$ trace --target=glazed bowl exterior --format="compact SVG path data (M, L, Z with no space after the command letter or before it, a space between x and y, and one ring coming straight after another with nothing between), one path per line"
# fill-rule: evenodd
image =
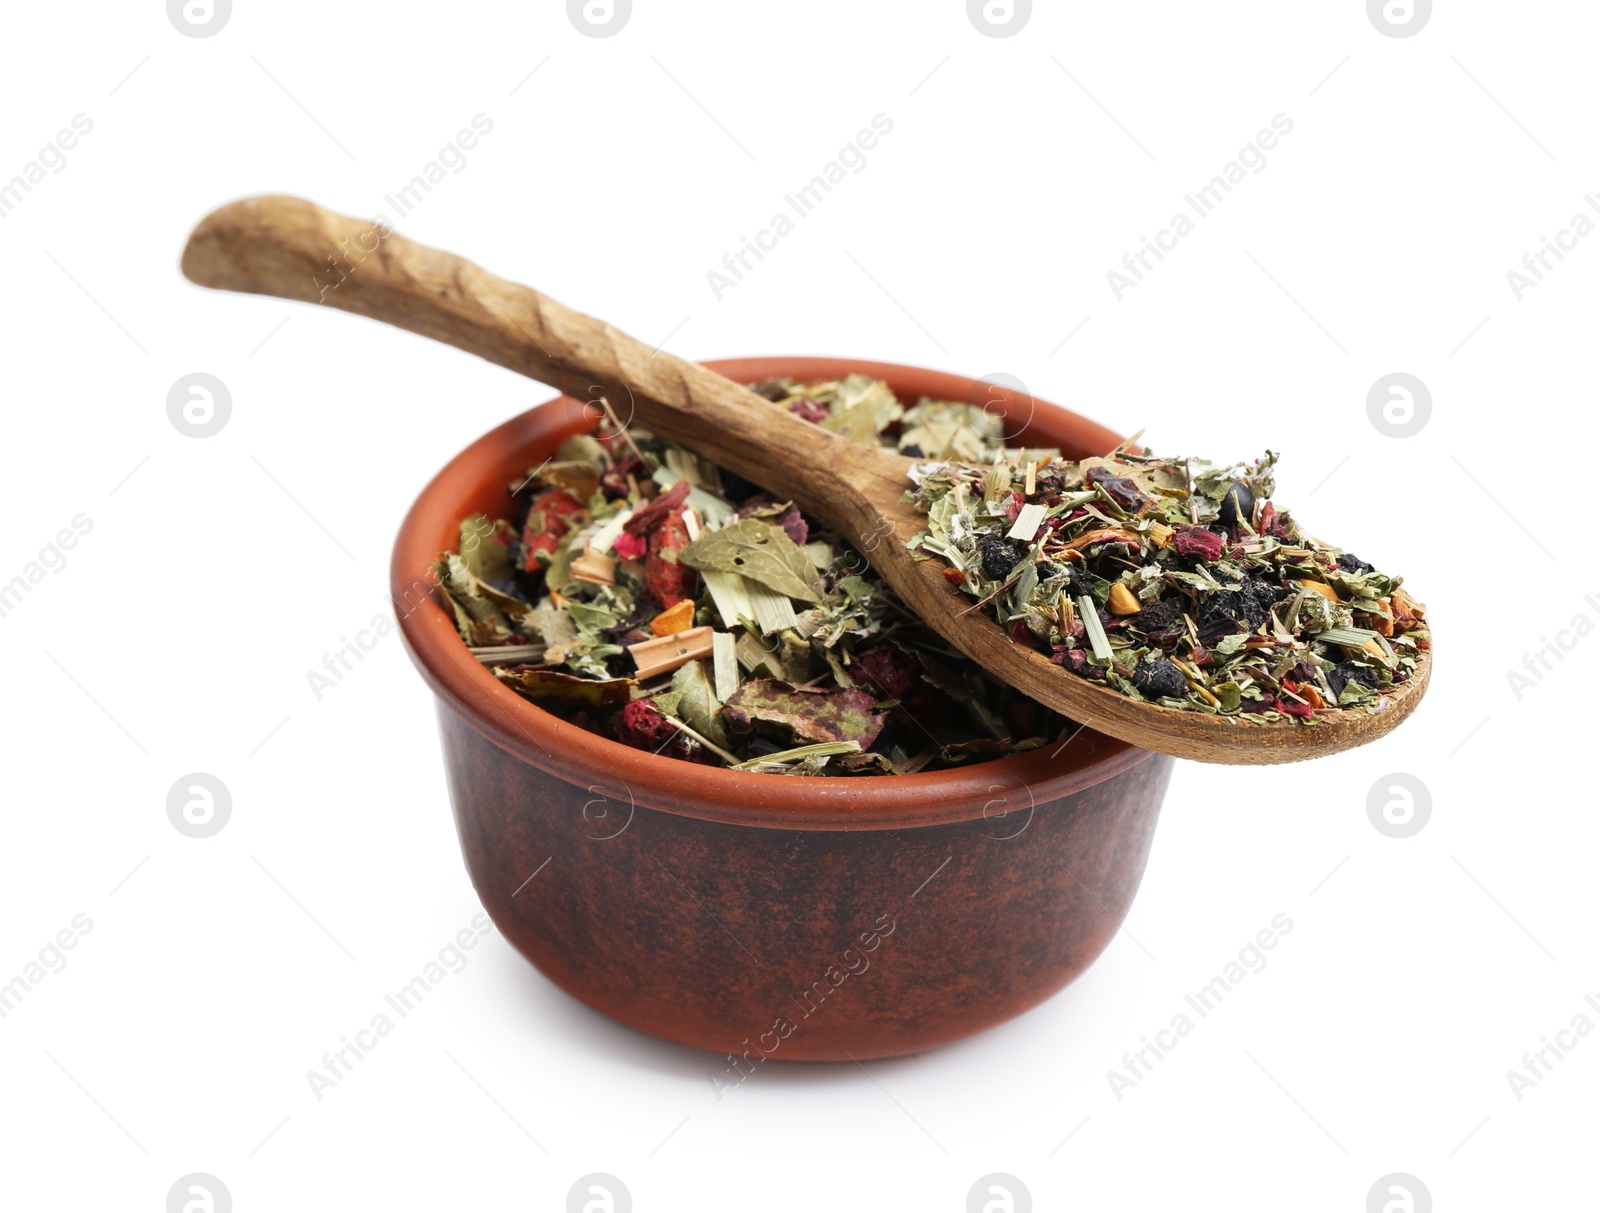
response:
M509 486L595 419L592 407L562 396L505 423L456 456L423 491L402 525L391 566L393 600L408 650L437 698L450 792L467 871L499 931L550 980L607 1016L656 1036L732 1056L722 1071L729 1085L761 1059L800 1061L862 1060L924 1050L980 1031L1035 1006L1082 973L1117 933L1142 877L1173 761L1083 728L1065 744L963 768L908 776L801 778L736 772L660 757L591 734L543 711L506 688L466 650L434 589L430 566L468 514L509 515ZM1119 436L1070 412L1003 388L936 371L852 359L769 357L707 363L733 380L834 378L856 371L886 380L902 399L961 399L1006 413L1008 432L1076 458L1111 450Z

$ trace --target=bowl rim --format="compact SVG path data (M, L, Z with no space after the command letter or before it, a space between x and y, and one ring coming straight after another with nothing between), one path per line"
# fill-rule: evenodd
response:
M495 479L509 481L506 464L526 461L525 449L587 428L583 402L559 394L492 429L448 461L419 494L399 527L390 564L391 598L405 645L424 679L442 702L502 750L597 797L702 820L757 827L808 830L879 830L1002 819L1093 786L1153 757L1152 752L1083 727L1063 744L954 769L894 776L794 778L716 768L651 754L576 727L514 693L468 652L435 590L430 566L465 514L468 497ZM856 372L887 380L900 398L970 399L981 382L985 404L1013 419L1025 408L1029 424L1044 416L1051 431L1087 452L1111 450L1123 436L1072 411L998 384L932 369L852 357L772 356L709 360L703 364L735 380L752 381L775 376L822 380Z

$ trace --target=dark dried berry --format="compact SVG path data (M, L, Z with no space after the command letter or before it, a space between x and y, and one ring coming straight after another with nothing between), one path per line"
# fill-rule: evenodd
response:
M1220 509L1220 520L1230 526L1238 526L1249 523L1254 516L1255 498L1251 488L1242 481L1234 481L1229 487L1223 498Z
M1242 592L1248 594L1263 611L1263 615L1273 607L1280 597L1280 589L1269 582L1258 579L1245 579L1242 588Z
M1016 546L1010 541L998 534L991 533L979 536L978 544L981 566L985 576L993 580L1004 581L1021 558Z
M1348 663L1348 676L1351 680L1359 682L1371 689L1376 689L1380 682L1380 674L1376 668L1358 663ZM1337 668L1345 669L1345 665Z
M1135 512L1148 500L1131 479L1116 476L1105 468L1099 466L1089 468L1084 477L1088 484L1100 487L1123 509L1130 512Z
M1207 596L1201 604L1199 612L1199 622L1203 625L1224 619L1245 625L1250 631L1260 626L1265 620L1265 612L1255 591L1255 583L1246 582L1244 588L1236 591L1224 590Z
M729 501L735 504L741 504L761 491L758 487L742 477L723 469L720 473L723 495Z
M1338 566L1344 571L1352 573L1368 573L1374 571L1374 566L1349 553L1342 553L1337 559Z
M1149 698L1183 698L1187 690L1187 683L1183 675L1172 662L1164 658L1148 658L1135 669L1132 680L1136 689Z
M1178 620L1178 611L1166 602L1156 601L1144 605L1137 618L1137 627L1142 631L1148 632L1171 628Z
M1344 662L1328 671L1326 676L1330 688L1336 696L1341 696L1348 683L1353 682L1359 683L1370 689L1376 689L1379 684L1379 676L1376 670L1368 666L1352 662Z

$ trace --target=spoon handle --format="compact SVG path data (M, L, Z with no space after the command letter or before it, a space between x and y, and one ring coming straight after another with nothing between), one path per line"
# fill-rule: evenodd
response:
M604 322L573 310L529 287L509 282L455 255L417 244L373 221L348 218L292 196L262 195L225 204L204 218L191 235L180 263L185 276L198 285L330 305L450 344L586 401L603 395L624 425L635 419L652 432L690 448L778 495L817 504L852 496L840 475L855 448L844 439L794 416L713 371L644 344Z

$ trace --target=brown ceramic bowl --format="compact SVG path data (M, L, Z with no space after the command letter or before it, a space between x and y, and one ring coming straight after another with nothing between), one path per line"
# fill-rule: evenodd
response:
M509 514L508 486L591 420L577 401L559 397L500 426L455 457L425 489L402 524L392 560L392 591L406 644L437 698L451 795L468 873L497 928L548 978L602 1013L655 1036L749 1059L821 1061L890 1056L940 1046L1004 1021L1041 1002L1082 973L1112 939L1140 883L1173 760L1084 729L1057 751L1049 748L961 769L897 777L803 778L741 773L654 756L575 728L502 687L466 650L428 582L429 563L455 541L459 520L472 513ZM901 398L973 399L974 381L931 370L854 360L774 357L710 363L731 379L830 378L857 371L887 380ZM1072 413L983 385L1030 445L1055 445L1076 458L1111 450L1119 436Z

